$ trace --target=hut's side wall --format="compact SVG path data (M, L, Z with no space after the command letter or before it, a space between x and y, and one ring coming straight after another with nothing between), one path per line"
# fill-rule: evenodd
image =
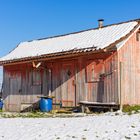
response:
M140 41L138 41L137 35L135 32L130 38L124 45L124 46L119 49L118 53L118 57L119 63L118 62L119 70L119 89L121 90L119 90L121 98L122 104L127 104L131 105L140 104ZM140 38L138 39L140 40Z
M31 66L32 65L25 64L23 65L16 65L8 66L4 67L4 73L3 77L4 81L3 93L4 105L5 110L10 111L19 111L30 106L38 101L38 100L37 96L42 94L42 87L40 78L37 77L42 77L42 73L41 70L36 72L37 80L36 78L33 84L33 72Z
M78 105L78 102L81 101L108 102L114 102L118 103L118 85L117 73L118 75L117 68L117 56L116 52L112 53L105 52L100 54L94 54L80 57L63 59L56 60L50 61L42 61L41 66L37 69L32 67L32 63L11 65L4 66L4 91L3 96L5 104L5 110L10 111L19 111L35 103L40 99L36 96L43 95L52 95L56 97L52 100L56 103L60 103L61 100L63 106L74 106Z

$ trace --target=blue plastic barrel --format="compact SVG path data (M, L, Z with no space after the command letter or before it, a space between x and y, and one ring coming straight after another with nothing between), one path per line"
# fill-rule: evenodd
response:
M48 112L52 110L52 98L49 98L41 97L39 105L40 107L40 111L44 112Z
M4 101L0 100L0 110L2 110L3 106L3 102Z

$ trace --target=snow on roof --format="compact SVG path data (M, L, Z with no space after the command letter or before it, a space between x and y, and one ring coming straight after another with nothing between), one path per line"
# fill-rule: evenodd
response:
M0 57L0 61L5 61L25 58L38 56L47 54L65 52L63 51L68 51L82 49L96 47L96 49L102 49L106 47L123 37L127 35L138 23L137 21L130 21L132 22L127 22L119 24L115 24L110 26L107 26L102 28L92 29L75 33L54 37L52 37L40 40L35 40L28 42L23 42L18 45L15 49L5 56L1 58Z

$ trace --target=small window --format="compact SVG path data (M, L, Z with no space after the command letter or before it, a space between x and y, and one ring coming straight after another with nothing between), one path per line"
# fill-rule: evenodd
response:
M104 67L103 69L104 65L102 60L89 60L87 61L86 70L86 76L87 82L96 82L100 80L100 77L101 73L105 72L104 71Z
M136 33L136 40L139 41L140 39L140 31Z
M41 72L38 70L33 70L32 77L32 81L33 85L41 85Z

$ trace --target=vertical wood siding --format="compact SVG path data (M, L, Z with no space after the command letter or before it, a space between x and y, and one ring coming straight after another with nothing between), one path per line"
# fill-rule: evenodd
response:
M96 54L85 56L74 58L54 60L52 61L43 61L41 66L37 69L33 68L31 63L29 64L23 64L4 66L4 92L3 96L5 100L5 110L13 111L17 111L22 110L22 105L27 104L32 104L38 102L39 98L36 97L39 95L47 95L51 94L51 95L55 96L53 102L58 103L62 102L62 106L74 106L78 105L79 101L83 101L83 100L87 101L102 102L114 102L118 103L118 92L117 65L117 53L102 53L100 54ZM19 88L10 90L11 85L14 89L15 84L13 80L10 87L9 78L10 80L12 76L16 79L21 79L21 91ZM11 104L12 99L18 107L13 109L9 108L9 104ZM17 98L20 98L20 103L17 103ZM15 92L13 90L21 92L16 92L16 99L15 96Z
M136 38L136 33L134 33L134 34L125 44L118 52L119 59L117 60L122 63L122 67L121 69L122 73L121 80L122 81L119 80L119 85L121 83L121 87L122 101L123 104L129 104L131 105L136 104L140 104L140 70L140 40L139 42ZM120 75L119 76L120 78Z

